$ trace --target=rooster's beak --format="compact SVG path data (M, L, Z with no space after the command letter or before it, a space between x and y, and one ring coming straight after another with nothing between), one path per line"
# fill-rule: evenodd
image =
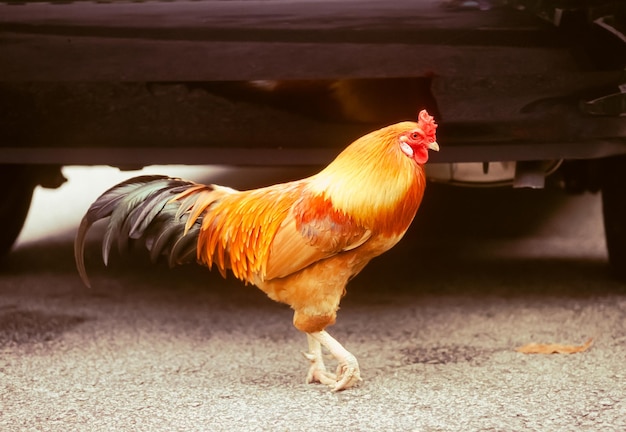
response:
M429 150L438 151L440 150L438 143L435 141L434 141L428 145Z

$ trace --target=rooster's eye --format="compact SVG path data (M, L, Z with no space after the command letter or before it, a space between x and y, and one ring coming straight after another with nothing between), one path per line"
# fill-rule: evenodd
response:
M422 131L418 130L414 130L410 132L409 138L413 141L422 141L424 138L424 134Z

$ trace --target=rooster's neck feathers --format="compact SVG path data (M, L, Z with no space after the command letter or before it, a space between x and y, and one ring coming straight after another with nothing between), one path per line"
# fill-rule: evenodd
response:
M422 167L417 164L400 150L399 131L412 129L418 125L412 122L404 122L371 133L359 139L347 148L329 165L322 171L310 179L309 188L313 193L322 195L331 201L334 207L352 217L356 222L390 235L400 234L407 229L420 204L425 186L425 175Z

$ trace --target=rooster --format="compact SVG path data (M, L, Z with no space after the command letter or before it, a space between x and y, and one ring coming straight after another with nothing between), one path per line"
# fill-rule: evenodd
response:
M360 272L370 260L391 248L401 239L412 221L423 197L426 181L423 166L428 160L428 150L439 150L435 135L436 123L426 111L422 109L416 122L405 121L372 132L354 141L323 170L308 178L257 189L242 191L216 185L205 185L166 176L140 176L118 184L102 194L89 208L80 225L75 242L76 265L84 283L90 287L84 264L84 248L87 231L98 220L110 217L104 234L102 252L105 265L113 243L123 249L130 239L144 241L153 261L165 254L171 265L195 261L210 268L216 267L224 277L229 269L235 277L262 290L273 300L287 304L294 310L293 326L307 335L309 349L305 356L311 362L305 381L322 383L337 391L355 386L361 380L358 360L324 329L335 322L338 307L348 281ZM335 373L329 372L324 364L322 346L339 362Z

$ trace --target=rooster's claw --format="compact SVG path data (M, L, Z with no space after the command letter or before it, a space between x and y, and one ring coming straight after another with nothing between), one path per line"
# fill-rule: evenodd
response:
M333 392L344 390L357 385L361 380L359 366L356 357L346 350L326 332L322 331L317 333L309 333L309 344L310 352L303 354L311 363L307 376L306 382L309 383L319 382L330 387ZM326 369L322 355L321 346L322 344L329 349L332 355L337 359L339 363L336 374L330 373Z
M332 389L333 392L339 391L356 386L362 379L360 376L360 371L358 363L354 356L350 355L348 358L344 359L344 362L340 363L337 369L337 375L339 378L334 385Z

